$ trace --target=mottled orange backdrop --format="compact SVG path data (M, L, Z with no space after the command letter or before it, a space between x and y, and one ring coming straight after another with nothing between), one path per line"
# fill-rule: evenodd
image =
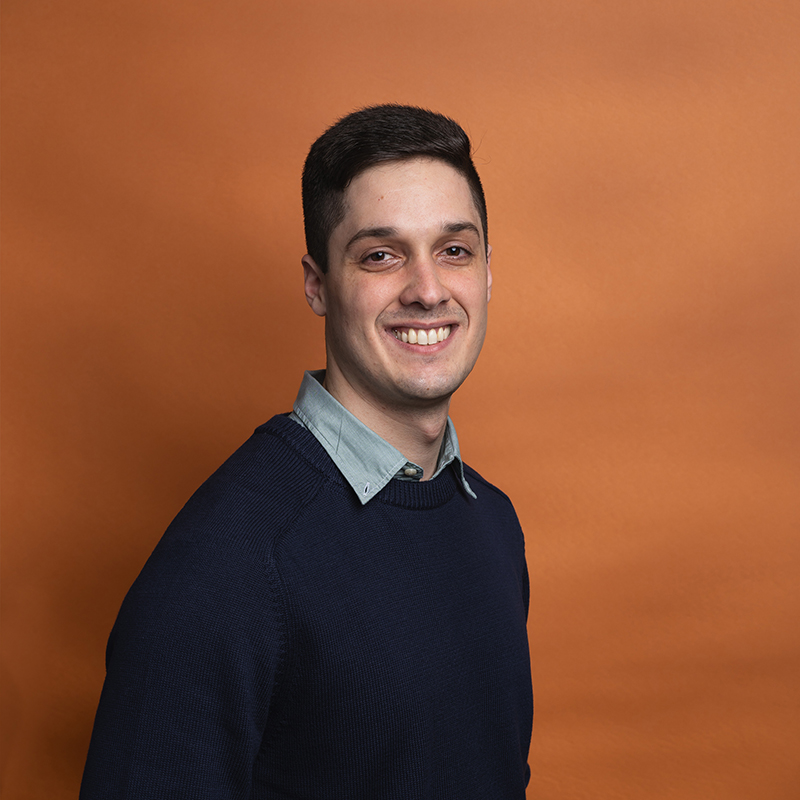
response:
M536 703L529 797L541 800L795 800L800 794L800 487L798 461L800 248L800 8L795 1L577 0L263 2L5 1L3 8L3 341L4 797L75 798L103 676L104 643L122 598L167 523L199 483L265 418L290 408L303 369L323 366L322 327L302 299L299 173L309 143L334 119L361 105L389 101L416 103L453 115L473 137L489 203L495 287L485 354L452 406L467 460L513 497L526 532L532 583L531 637Z

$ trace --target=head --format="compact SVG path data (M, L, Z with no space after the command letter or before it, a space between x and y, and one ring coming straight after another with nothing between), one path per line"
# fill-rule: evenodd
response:
M304 199L309 252L303 258L305 296L315 314L326 317L326 389L363 422L373 413L408 414L415 421L423 408L438 416L473 367L483 343L492 281L483 192L469 154L469 141L459 126L443 116L414 108L387 106L357 112L331 128L313 145L304 170Z
M305 231L308 253L323 272L327 272L330 236L345 216L345 191L354 179L365 170L382 163L422 158L437 159L449 165L465 178L482 225L484 242L488 248L486 203L480 179L473 163L469 138L458 124L446 116L417 107L389 104L370 107L357 111L341 119L320 136L311 147L303 171L302 188Z

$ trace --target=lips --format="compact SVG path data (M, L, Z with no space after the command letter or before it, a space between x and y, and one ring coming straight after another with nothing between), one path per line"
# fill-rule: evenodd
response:
M415 328L405 327L393 328L394 337L405 343L420 345L431 345L440 342L449 337L451 330L451 325L434 328Z

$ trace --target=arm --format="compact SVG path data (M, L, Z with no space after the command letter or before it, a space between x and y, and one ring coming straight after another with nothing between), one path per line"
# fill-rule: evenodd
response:
M160 543L126 598L109 641L106 678L95 723L81 791L81 799L150 798L248 798L254 763L265 731L273 689L285 647L281 592L275 572L257 557L218 545L200 543L175 536Z

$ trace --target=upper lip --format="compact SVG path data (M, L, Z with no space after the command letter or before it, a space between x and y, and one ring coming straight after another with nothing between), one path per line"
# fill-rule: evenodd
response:
M411 322L395 323L390 326L391 329L409 328L426 330L427 329L436 329L449 326L454 327L458 324L450 321L438 321L434 322L426 322L422 323L418 322Z

